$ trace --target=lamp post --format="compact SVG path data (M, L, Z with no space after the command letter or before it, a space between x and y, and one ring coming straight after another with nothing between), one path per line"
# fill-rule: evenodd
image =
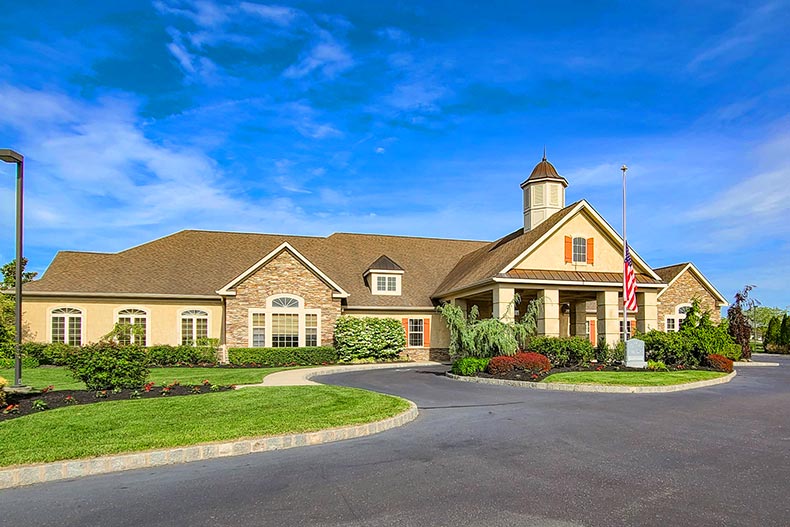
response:
M0 149L0 160L9 163L15 163L17 167L16 206L16 250L15 273L15 361L14 386L21 387L21 349L22 327L22 278L23 210L23 187L24 157L19 153L9 149Z

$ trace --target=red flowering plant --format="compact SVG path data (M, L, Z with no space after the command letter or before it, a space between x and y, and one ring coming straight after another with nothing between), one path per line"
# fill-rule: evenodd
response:
M150 392L154 386L155 385L154 382L147 382L143 387L144 391L146 392Z
M165 396L169 395L172 389L173 388L169 385L162 387L161 391L161 395L164 396Z
M191 387L191 393L194 394L198 394L202 393L202 385L195 385Z
M78 402L74 397L70 395L66 395L66 397L64 399L64 403L67 405L73 405L78 403Z
M3 414L18 414L19 412L19 405L17 404L11 404L7 406L3 409Z
M44 394L50 392L54 390L54 386L53 385L49 385L41 390L41 393Z

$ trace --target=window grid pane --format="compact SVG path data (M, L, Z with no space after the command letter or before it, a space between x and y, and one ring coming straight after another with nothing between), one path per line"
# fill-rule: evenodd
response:
M52 317L52 343L65 343L65 317L57 316L59 317Z
M587 239L578 237L573 239L573 262L587 262Z
M199 318L195 318L195 330L196 340L208 338L208 319L203 317Z
M387 286L386 281L386 277L380 276L378 277L377 278L377 285L376 287L377 291L386 291Z
M272 315L272 347L299 347L298 330L298 314L286 314L276 313Z
M182 340L182 345L191 345L194 343L193 326L193 319L189 318L182 318L181 322Z
M387 277L387 291L393 292L396 291L396 287L397 281L396 277Z
M265 313L252 313L252 347L265 347Z
M408 341L410 347L422 347L424 342L423 337L423 319L409 319L408 324L409 330Z
M305 346L318 346L318 327L318 316L315 314L305 314Z
M74 346L81 346L81 317L71 316L68 320L69 335L68 336L68 344Z

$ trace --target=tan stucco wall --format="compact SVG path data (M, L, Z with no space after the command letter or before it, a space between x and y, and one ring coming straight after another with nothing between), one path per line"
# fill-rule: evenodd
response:
M215 301L204 300L188 302L181 300L155 300L139 298L126 300L71 298L38 298L23 298L23 322L28 330L25 341L48 342L50 338L50 313L52 309L67 307L76 308L82 310L83 343L95 342L112 330L117 318L117 312L122 309L135 308L144 310L148 313L147 330L147 341L149 345L163 344L180 345L181 312L190 309L200 309L209 312L209 338L220 338L222 318L222 308L220 298Z
M677 278L658 298L658 328L664 331L666 317L675 315L676 309L680 304L690 304L695 297L700 300L702 310L710 312L711 320L717 324L721 318L721 311L717 304L716 297L710 293L692 271L686 269Z
M541 244L514 267L518 269L551 270L559 270L589 272L623 272L623 260L622 247L614 243L609 237L592 219L585 211L580 211L570 219L556 232ZM565 263L565 236L590 238L594 238L594 264L578 263ZM648 272L638 266L635 261L634 266L636 272Z

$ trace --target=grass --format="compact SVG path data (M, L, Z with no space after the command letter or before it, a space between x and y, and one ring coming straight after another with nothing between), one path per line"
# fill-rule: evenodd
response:
M168 384L176 380L184 384L198 384L207 379L213 384L227 385L234 384L251 384L260 383L266 375L291 368L234 368L166 367L164 368L151 368L149 379L157 384ZM22 382L39 389L52 385L55 390L79 390L86 389L85 384L73 378L68 370L62 367L41 367L22 370ZM1 369L0 376L12 383L14 378L13 369Z
M313 431L340 426L371 422L395 415L407 409L409 404L403 399L358 389L323 385L318 386L261 387L192 396L107 402L49 410L0 423L0 466L65 460L241 438Z
M631 386L661 386L681 384L718 378L726 375L726 373L702 370L688 370L684 371L654 372L650 371L638 372L613 372L609 371L571 372L559 373L547 376L542 382L551 383L582 384L618 385Z

